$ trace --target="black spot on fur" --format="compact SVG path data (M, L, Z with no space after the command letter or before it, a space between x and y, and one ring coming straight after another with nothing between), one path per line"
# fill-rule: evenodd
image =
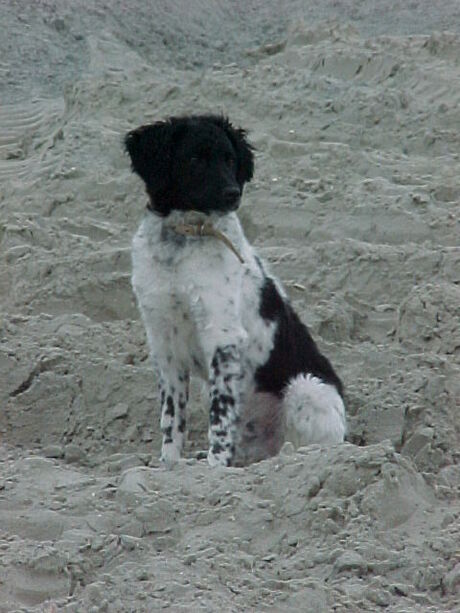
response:
M168 396L166 401L167 407L165 411L165 414L169 416L174 417L175 410L174 409L174 405L173 398L170 396Z
M216 455L224 451L224 448L220 443L216 442L212 445L212 453Z
M235 404L235 400L232 395L226 394L221 394L219 398L220 398L220 402L225 405L233 407Z
M214 358L212 361L211 365L212 369L212 373L213 373L210 380L211 384L215 384L216 378L221 375L220 374L219 362Z
M215 359L217 363L223 363L221 364L227 363L230 361L238 359L238 354L236 346L232 344L222 347L217 348L213 359L213 363Z
M261 259L256 255L255 254L254 258L258 266L260 271L261 271L265 278L265 272Z
M303 373L310 373L335 386L340 395L343 395L343 385L328 359L322 355L307 328L301 321L289 303L279 293L272 279L267 277L261 291L259 313L266 320L273 321L277 324L274 341L274 346L267 362L256 370L255 377L258 391L268 392L281 396L285 387L292 378Z
M210 424L214 426L221 424L222 418L227 416L228 412L227 406L221 402L221 398L222 397L218 396L213 399L211 404L210 415Z

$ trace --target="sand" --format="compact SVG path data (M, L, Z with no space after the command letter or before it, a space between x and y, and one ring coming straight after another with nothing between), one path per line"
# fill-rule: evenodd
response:
M9 1L0 7L0 612L249 611L455 611L460 609L459 325L460 281L459 233L460 13L458 2L327 1L317 2L231 1ZM156 379L148 361L145 337L130 287L130 240L147 203L140 181L132 175L121 145L123 133L141 123L191 111L227 112L233 122L246 127L257 150L255 179L247 188L240 216L248 236L284 283L295 306L345 381L349 427L348 443L327 449L315 446L297 449L287 443L278 457L241 469L210 469L199 453L206 448L206 406L196 385L190 410L186 457L171 471L158 463L160 442Z

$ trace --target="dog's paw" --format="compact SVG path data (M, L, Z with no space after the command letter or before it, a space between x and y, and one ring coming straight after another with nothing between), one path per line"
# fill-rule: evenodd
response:
M230 466L231 462L231 458L226 454L221 452L220 454L216 454L210 449L208 452L207 460L208 458L208 464L212 467L218 467L216 466L226 467Z
M181 456L180 451L178 448L171 444L163 446L160 459L161 463L167 468L171 468L179 461Z

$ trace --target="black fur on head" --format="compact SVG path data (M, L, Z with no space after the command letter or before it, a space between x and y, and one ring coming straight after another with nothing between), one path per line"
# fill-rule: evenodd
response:
M150 209L163 216L167 216L172 209L201 211L207 214L214 212L225 213L238 208L244 184L252 179L254 168L253 147L246 141L246 132L242 129L233 127L226 117L214 115L194 115L181 117L172 117L167 120L141 126L127 134L124 141L126 149L131 159L132 170L144 180L150 199Z

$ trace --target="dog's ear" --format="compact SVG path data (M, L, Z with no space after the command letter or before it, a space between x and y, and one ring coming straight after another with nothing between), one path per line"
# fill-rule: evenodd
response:
M127 133L124 140L124 144L131 160L132 170L143 179L150 191L154 192L165 188L168 183L170 174L170 166L175 130L171 123L166 121L142 126Z
M238 164L237 179L241 186L252 179L254 171L254 154L253 156L254 147L248 143L245 130L240 128L235 128L226 117L221 117L217 116L212 118L215 123L224 130L231 142L236 152Z

